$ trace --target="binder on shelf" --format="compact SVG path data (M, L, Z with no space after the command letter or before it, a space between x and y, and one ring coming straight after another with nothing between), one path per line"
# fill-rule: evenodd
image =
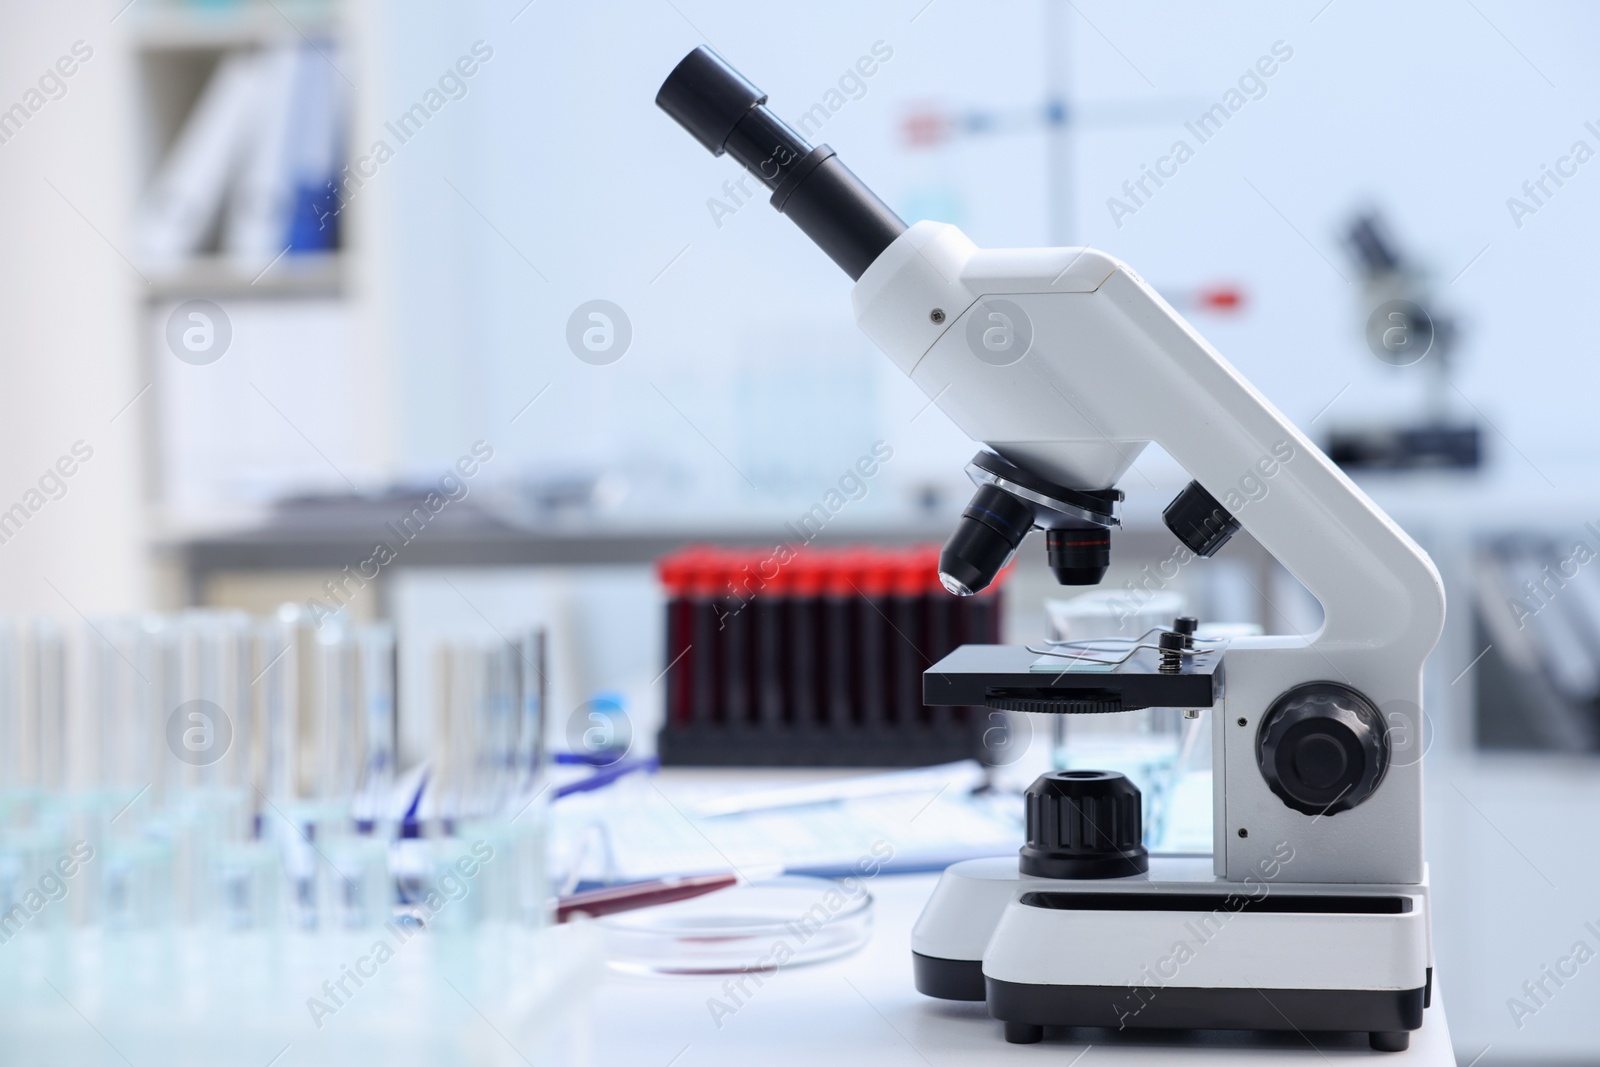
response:
M327 55L333 45L294 44L225 53L190 112L140 208L137 221L138 244L147 263L172 269L215 249L237 267L250 273L264 268L282 254L324 254L337 249L340 215L337 182L343 161L348 102L342 81Z
M158 264L171 264L199 252L213 228L252 127L259 102L258 60L254 53L236 52L223 56L185 122L140 209L137 226L139 248L148 261Z
M293 192L289 172L289 151L295 131L291 127L293 97L304 61L302 47L281 44L268 50L255 60L254 74L260 98L239 169L237 184L229 200L223 231L223 251L245 270L261 270L285 249L293 202Z
M337 187L342 161L346 103L345 86L334 64L338 62L336 48L326 44L327 58L305 45L298 65L290 106L290 128L294 134L289 146L287 181L291 199L287 230L278 248L288 246L291 256L330 251L337 247L342 204Z

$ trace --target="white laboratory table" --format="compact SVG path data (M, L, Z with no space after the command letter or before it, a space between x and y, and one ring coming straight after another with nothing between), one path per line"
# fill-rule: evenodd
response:
M1105 1030L1050 1030L1040 1045L1008 1045L982 1004L939 1001L920 995L912 985L909 932L937 876L880 876L871 886L876 900L874 937L861 952L840 961L779 970L718 1026L707 1001L726 998L720 978L646 978L609 974L592 999L587 1037L565 1062L603 1067L771 1067L868 1064L879 1067L980 1064L1183 1064L1316 1064L1361 1058L1398 1067L1455 1065L1438 988L1424 1023L1405 1054L1373 1053L1363 1035L1278 1035L1118 1033Z

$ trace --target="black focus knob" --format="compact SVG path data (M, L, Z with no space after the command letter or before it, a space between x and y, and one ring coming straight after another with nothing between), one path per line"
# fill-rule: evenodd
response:
M1123 773L1085 770L1048 772L1035 780L1025 791L1027 842L1020 852L1020 873L1037 877L1082 879L1123 877L1148 871L1148 854L1142 842L1141 792Z
M1277 699L1261 722L1257 740L1258 764L1268 785L1288 806L1309 816L1332 815L1358 806L1379 787L1389 764L1388 741L1379 712L1367 698L1348 686L1330 682L1314 682L1295 687Z
M1197 481L1191 481L1163 511L1163 518L1170 531L1191 551L1202 557L1212 557L1240 528L1240 522Z

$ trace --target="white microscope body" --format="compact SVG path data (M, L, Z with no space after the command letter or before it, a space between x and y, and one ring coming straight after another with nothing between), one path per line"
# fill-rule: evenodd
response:
M1093 663L1041 668L1034 653L1011 646L966 646L924 673L926 702L1077 713L1156 707L1210 708L1214 742L1213 857L1149 857L1138 840L1137 789L1069 771L1044 776L1029 789L1030 840L1021 857L963 862L947 870L912 934L918 988L934 996L985 1001L1012 1042L1039 1041L1045 1025L1367 1031L1376 1050L1404 1049L1432 990L1428 895L1422 837L1422 667L1443 629L1444 597L1438 573L1422 550L1126 265L1090 248L980 250L955 227L924 221L908 228L823 146L812 147L766 109L764 94L704 47L687 56L664 84L656 102L715 154L730 153L774 191L772 201L857 281L851 296L859 326L966 434L986 447L969 469L980 489L941 559L941 576L955 593L980 590L1032 527L1046 528L1052 567L1061 581L1087 585L1103 577L1119 481L1147 443L1158 442L1195 480L1167 510L1168 526L1199 555L1209 555L1243 527L1320 601L1325 619L1316 633L1247 638L1204 648L1175 630L1113 670ZM1132 823L1116 798L1081 789L1132 790ZM1115 835L1131 836L1090 863L1081 857Z
M1042 1024L1276 1028L1298 1016L1300 1029L1362 1029L1391 1034L1418 1027L1432 967L1421 817L1422 667L1443 629L1444 595L1437 571L1421 549L1125 264L1090 249L981 250L952 226L923 222L910 227L871 264L852 292L858 324L959 427L1000 455L1071 489L1112 487L1149 441L1157 442L1218 500L1262 485L1233 516L1321 602L1325 623L1314 634L1234 639L1225 651L1225 686L1211 710L1215 769L1212 861L1153 857L1148 874L1108 879L1043 879L1021 876L1012 860L973 860L948 869L913 933L913 951L927 960L966 961L970 995L989 983L989 1007L1025 1040ZM1258 724L1279 697L1303 683L1334 681L1364 694L1381 714L1391 753L1380 786L1355 807L1329 814L1295 811L1270 789L1258 764ZM1032 336L1020 359L975 352L967 320L999 315L995 328ZM1024 895L1043 892L1121 895L1126 910L1096 899L1092 910L1024 905ZM1049 997L1024 998L1036 1018L1009 1019L1005 989L1066 987L1053 1014ZM1367 1025L1363 1020L1397 1002L1416 1002L1388 1025ZM1331 901L1323 911L1258 910L1273 897L1304 908ZM1353 993L1350 1009L1321 993ZM945 973L959 989L959 967Z

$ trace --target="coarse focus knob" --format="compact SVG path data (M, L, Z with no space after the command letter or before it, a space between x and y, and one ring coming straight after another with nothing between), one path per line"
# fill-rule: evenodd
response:
M1331 682L1314 682L1297 686L1278 698L1261 721L1257 739L1258 764L1268 785L1289 807L1311 816L1332 815L1358 806L1379 787L1389 763L1388 742L1380 713L1366 697L1348 686Z
M1148 871L1148 854L1142 842L1141 792L1123 773L1086 770L1048 772L1035 780L1025 791L1027 844L1020 851L1020 873L1037 877L1082 879L1124 877Z

